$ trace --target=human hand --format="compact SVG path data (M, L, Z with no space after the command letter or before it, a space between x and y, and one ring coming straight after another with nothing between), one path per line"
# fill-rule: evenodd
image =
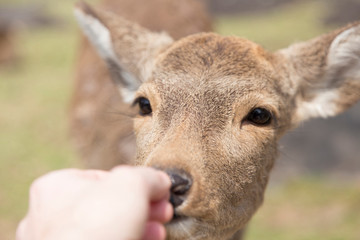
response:
M168 201L171 182L165 173L150 168L138 167L122 167L115 168L109 172L96 170L81 170L71 169L52 172L36 180L32 185L30 191L30 200L28 213L19 226L17 232L17 240L92 240L160 240L165 239L165 229L163 224L171 219L173 214L172 206Z

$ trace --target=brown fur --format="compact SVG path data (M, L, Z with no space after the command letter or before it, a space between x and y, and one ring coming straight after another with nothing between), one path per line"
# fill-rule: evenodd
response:
M119 72L128 71L142 81L135 97L148 98L151 104L152 113L146 116L136 115L134 122L137 144L136 164L155 167L166 170L177 169L187 173L191 178L193 183L187 195L186 201L174 209L176 214L182 218L167 225L167 239L172 240L199 239L206 240L238 240L242 238L242 231L262 202L269 175L277 155L277 142L282 135L300 122L312 117L326 117L335 115L343 111L360 99L360 72L359 67L360 25L354 24L307 42L294 45L274 53L268 52L258 45L245 39L234 37L225 37L212 33L202 33L189 36L176 41L165 41L166 35L153 33L116 15L101 11L96 11L97 19L85 8L80 8L78 18L85 31L90 31L89 38L97 45L102 44L108 48L99 48L100 52L107 61L112 58ZM254 108L264 108L272 113L272 121L266 125L258 125L251 122L247 117ZM110 43L98 38L96 34L101 32L104 37L107 31L111 35ZM107 53L104 49L111 49ZM99 29L98 22L102 24Z
M76 70L75 85L70 111L71 123L71 131L75 144L80 151L82 158L88 167L104 169L108 169L122 163L130 164L135 154L135 140L133 134L132 119L124 115L129 114L127 110L129 106L123 103L116 87L110 77L107 69L103 61L89 44L86 39L82 37ZM175 39L198 32L211 30L211 22L203 4L197 0L184 0L180 1L158 0L106 0L101 3L102 7L127 18L155 31L166 31Z

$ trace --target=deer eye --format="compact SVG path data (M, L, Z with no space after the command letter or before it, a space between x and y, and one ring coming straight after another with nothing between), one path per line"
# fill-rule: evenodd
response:
M140 97L135 100L133 105L138 105L139 107L139 114L142 116L144 116L148 115L152 113L152 110L150 102L147 98L141 97Z
M263 108L255 108L249 113L245 120L253 124L261 126L265 126L270 124L272 119L272 114L267 110Z

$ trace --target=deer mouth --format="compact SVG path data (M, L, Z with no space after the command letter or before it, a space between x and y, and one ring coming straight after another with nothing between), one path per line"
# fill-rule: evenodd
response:
M190 218L186 216L178 213L175 210L174 213L173 217L169 223L170 224L175 224L179 222L183 221L188 218Z

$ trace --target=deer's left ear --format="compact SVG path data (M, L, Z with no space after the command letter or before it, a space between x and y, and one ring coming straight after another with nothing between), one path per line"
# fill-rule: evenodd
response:
M296 109L293 121L295 124L310 118L334 116L344 111L357 102L360 98L360 24L357 23L316 38L307 42L295 44L286 49L281 50L276 53L278 61L278 68L291 82L293 94L295 98Z

